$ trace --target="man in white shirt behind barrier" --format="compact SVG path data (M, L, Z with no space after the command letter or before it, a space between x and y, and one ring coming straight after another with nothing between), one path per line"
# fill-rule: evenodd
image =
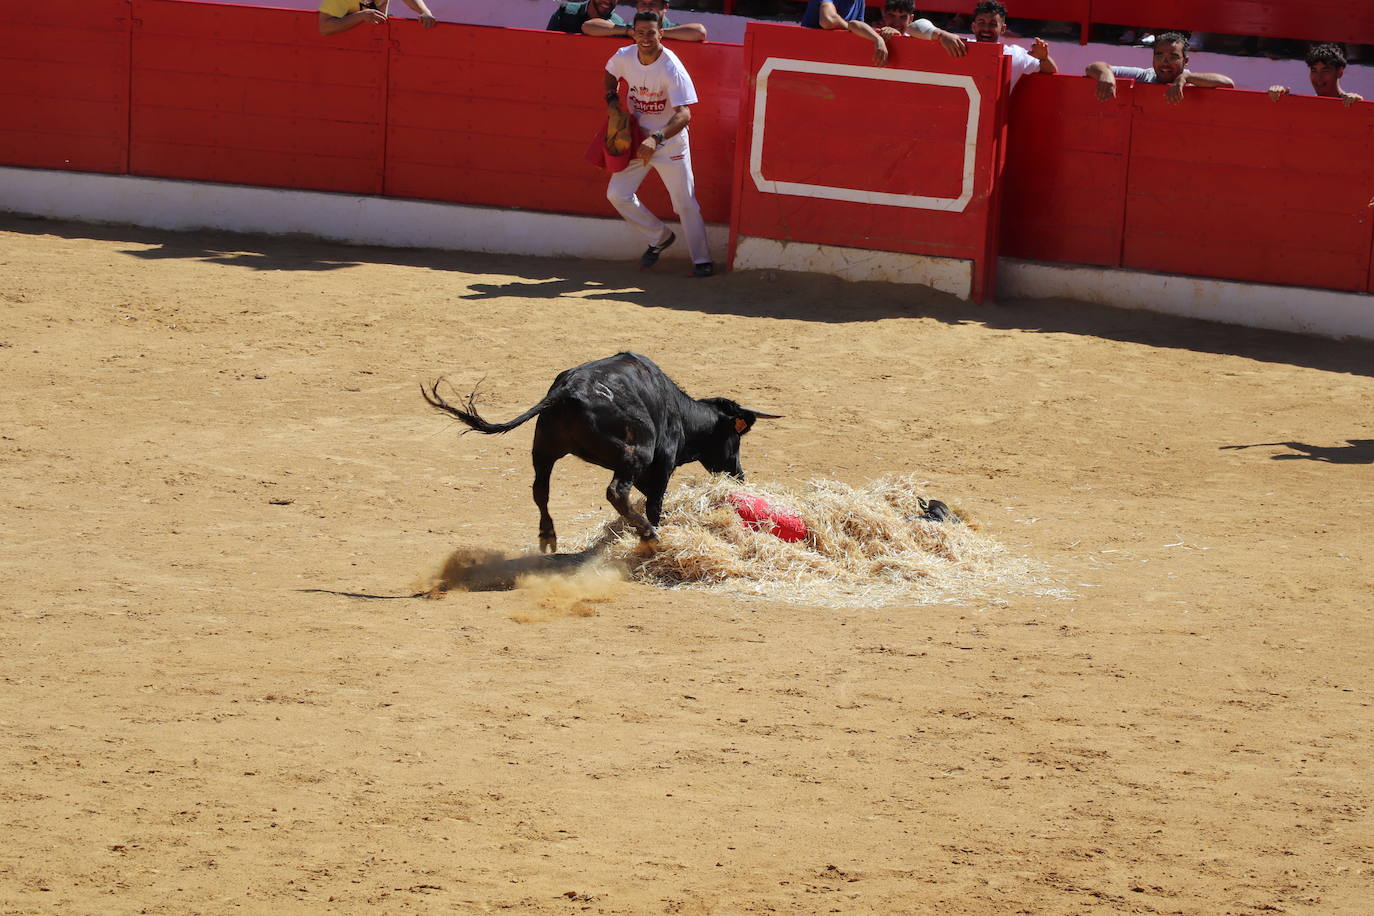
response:
M626 221L643 233L650 244L639 261L642 268L651 268L662 252L676 241L675 235L638 199L636 192L651 167L660 174L682 226L693 262L692 276L707 277L714 274L703 217L695 197L687 128L691 115L690 107L698 101L691 78L677 56L662 45L661 20L655 12L637 12L632 23L635 44L620 50L609 59L604 76L606 102L613 112L619 112L619 79L627 80L629 110L646 137L628 166L613 175L607 189L607 198Z
M1131 79L1141 83L1166 84L1165 99L1172 104L1183 102L1185 86L1204 88L1234 88L1234 82L1228 77L1215 73L1195 73L1186 69L1188 58L1188 37L1178 32L1165 32L1157 35L1153 48L1153 65L1151 69L1115 66L1100 61L1090 64L1085 71L1086 75L1097 80L1096 94L1099 101L1107 101L1116 97L1116 78Z
M1002 43L1003 53L1011 57L1010 92L1024 75L1035 73L1053 74L1059 71L1051 56L1048 43L1039 38L1035 38L1029 51L1019 45L1002 42L1007 29L1007 8L997 0L983 0L974 7L972 25L974 40L980 43ZM964 40L949 32L936 28L928 19L916 19L906 29L906 34L926 40L937 40L951 57L963 57L967 51ZM901 6L912 6L910 0L887 0Z

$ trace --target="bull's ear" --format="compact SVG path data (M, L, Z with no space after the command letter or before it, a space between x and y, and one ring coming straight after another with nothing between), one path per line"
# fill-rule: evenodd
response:
M748 421L741 417L736 417L734 423L736 433L741 434L741 435L748 431L751 425Z

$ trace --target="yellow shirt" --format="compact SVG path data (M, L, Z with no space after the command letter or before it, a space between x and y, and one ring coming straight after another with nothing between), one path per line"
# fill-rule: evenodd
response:
M362 8L360 0L322 0L319 11L335 18L341 18Z

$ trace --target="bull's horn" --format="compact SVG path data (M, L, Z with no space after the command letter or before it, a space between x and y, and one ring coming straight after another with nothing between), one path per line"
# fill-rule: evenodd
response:
M781 418L784 416L744 408L747 410L756 418L765 418L770 419Z

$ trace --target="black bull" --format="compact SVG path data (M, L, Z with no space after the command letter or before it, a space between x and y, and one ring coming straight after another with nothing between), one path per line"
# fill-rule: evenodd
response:
M475 392L469 395L464 409L450 405L437 393L441 379L421 391L429 404L485 434L506 433L538 415L532 449L534 472L533 497L540 513L539 543L542 552L556 552L558 538L547 506L553 465L568 453L614 472L605 496L618 513L635 528L643 543L655 541L668 482L677 466L698 460L710 473L726 473L743 480L739 456L740 437L749 431L757 419L779 416L750 410L727 398L694 399L685 393L649 358L633 353L621 353L561 372L540 402L506 424L489 423L475 412ZM632 485L646 497L644 514L635 512L628 499Z

